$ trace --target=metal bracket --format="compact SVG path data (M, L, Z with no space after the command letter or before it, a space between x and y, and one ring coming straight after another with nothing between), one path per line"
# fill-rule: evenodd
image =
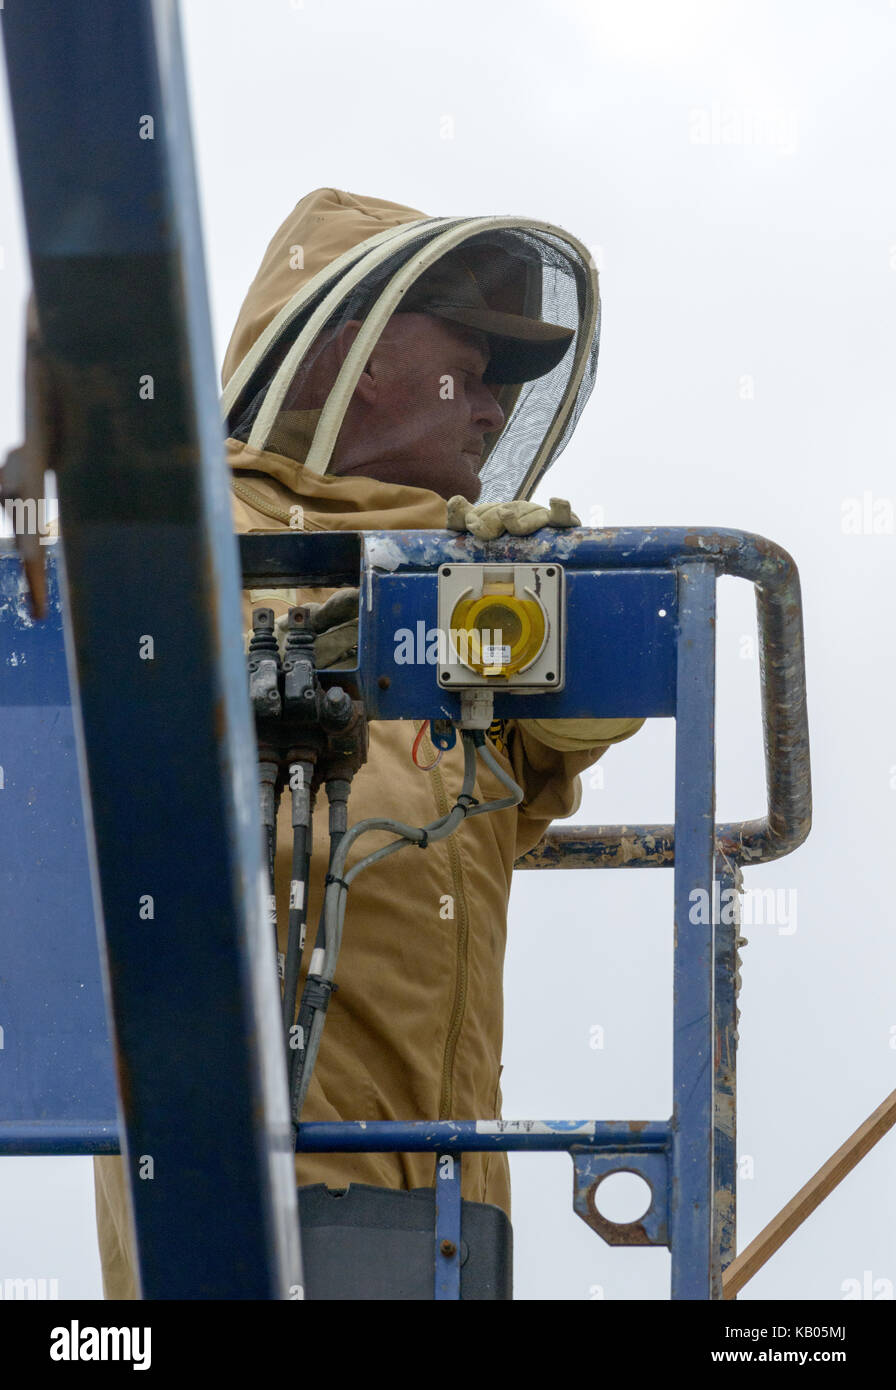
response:
M669 1155L665 1153L634 1154L625 1150L599 1152L574 1147L570 1151L574 1168L573 1208L578 1216L610 1246L669 1246L668 1192L669 1170ZM596 1206L595 1195L600 1184L613 1173L628 1172L645 1179L651 1191L651 1204L639 1219L626 1223L614 1222L601 1215Z

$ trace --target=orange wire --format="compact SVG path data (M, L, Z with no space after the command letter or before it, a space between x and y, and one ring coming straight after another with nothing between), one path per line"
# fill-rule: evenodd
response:
M423 723L415 738L412 750L412 759L415 765L421 770L427 771L433 769L440 761L444 750L440 749L437 754L436 758L431 762L425 765L419 763L417 755L422 738L426 733L430 722L427 718Z

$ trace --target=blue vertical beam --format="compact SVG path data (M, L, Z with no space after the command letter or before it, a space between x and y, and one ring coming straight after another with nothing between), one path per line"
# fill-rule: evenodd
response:
M138 0L83 0L63 7L46 0L11 0L2 18L36 302L57 408L57 471L68 617L67 650L81 703L74 713L91 803L88 828L95 838L95 900L107 991L111 997L126 1162L137 1225L142 1292L146 1298L287 1298L301 1286L296 1197L277 988L261 896L261 856L254 751L240 628L240 582L218 414L181 49L174 5Z
M460 1300L462 1212L461 1179L461 1152L437 1154L436 1163L435 1201L436 1209L435 1234L435 1270L434 1297L437 1301Z
M672 1299L706 1299L720 1296L720 1268L713 1250L713 1163L714 1073L713 958L715 609L715 569L708 562L687 562L680 568L676 720L676 796L674 894L675 932L674 966L673 1121L674 1134L671 1201Z

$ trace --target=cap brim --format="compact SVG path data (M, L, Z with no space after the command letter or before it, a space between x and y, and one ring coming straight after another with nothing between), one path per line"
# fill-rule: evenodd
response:
M451 305L427 304L424 311L480 331L489 339L490 359L483 380L493 384L515 384L535 379L553 370L563 358L575 334L573 329L518 315L487 309Z

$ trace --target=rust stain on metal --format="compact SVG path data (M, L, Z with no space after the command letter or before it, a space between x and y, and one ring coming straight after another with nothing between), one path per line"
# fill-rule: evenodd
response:
M587 1212L579 1212L585 1222L610 1246L652 1246L654 1242L647 1233L642 1220L625 1223L616 1223L602 1216L595 1205L595 1193L600 1184L600 1179L587 1190Z

